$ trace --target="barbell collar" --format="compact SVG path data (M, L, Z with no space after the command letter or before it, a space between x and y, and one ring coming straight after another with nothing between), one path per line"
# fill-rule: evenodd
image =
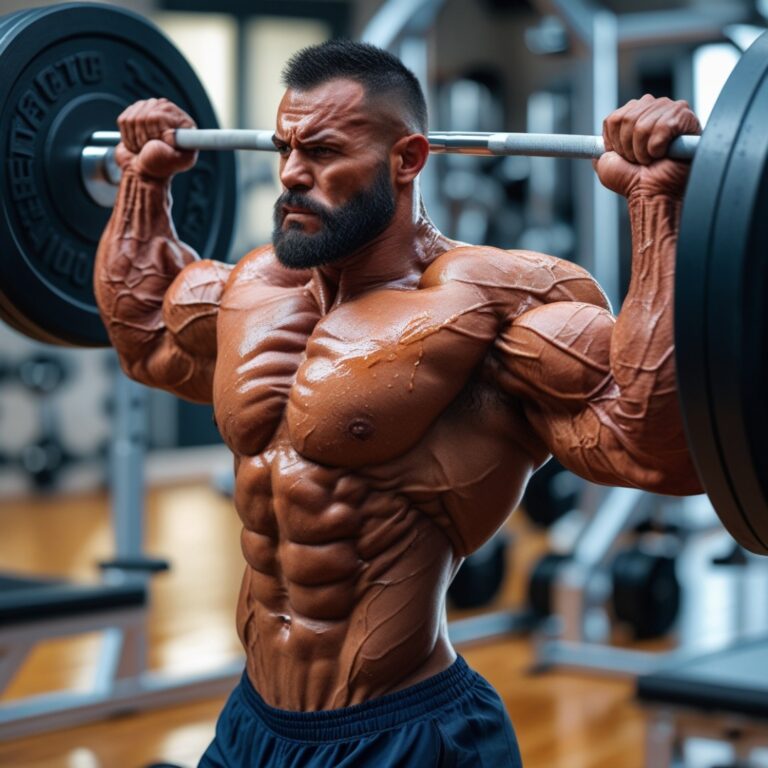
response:
M488 156L513 155L595 159L606 152L602 137L560 134L508 133L429 132L430 153L441 154L462 154ZM181 149L204 150L233 150L238 149L268 151L277 151L272 141L273 132L265 130L211 129L178 129L175 133L176 145ZM667 154L671 159L692 160L700 136L680 136L670 144ZM118 131L101 131L93 134L90 140L92 146L108 147L117 145L121 139Z

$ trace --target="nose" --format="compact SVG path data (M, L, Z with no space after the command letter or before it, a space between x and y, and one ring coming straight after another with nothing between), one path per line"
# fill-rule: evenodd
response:
M281 182L285 189L296 191L306 191L312 188L313 184L313 178L308 166L302 157L302 152L295 150L289 152L288 156L281 160L280 175Z

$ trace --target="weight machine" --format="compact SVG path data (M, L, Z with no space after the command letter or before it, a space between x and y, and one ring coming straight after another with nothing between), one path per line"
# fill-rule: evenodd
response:
M0 702L0 739L17 738L34 733L77 725L117 714L228 694L237 683L244 667L244 659L238 658L209 673L183 676L148 671L146 661L150 579L152 575L168 568L166 561L148 557L143 551L144 469L147 390L115 370L113 437L110 447L111 510L115 541L114 558L99 564L103 575L100 584L78 584L59 579L22 577L12 574L0 574L0 693L7 688L34 646L51 638L103 631L102 644L89 691L76 692L54 692Z

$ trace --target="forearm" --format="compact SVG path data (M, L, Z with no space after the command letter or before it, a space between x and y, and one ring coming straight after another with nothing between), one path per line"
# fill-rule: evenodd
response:
M632 270L630 286L612 335L610 354L611 371L619 392L612 409L612 418L630 443L637 446L641 453L656 459L660 465L679 462L683 468L689 465L685 438L677 395L673 327L675 250L681 203L678 198L662 195L649 196L633 195L629 201L632 236Z
M180 276L185 267L199 261L194 252L178 240L171 221L169 183L143 178L126 168L113 214L98 247L94 275L94 284L97 301L102 317L125 370L134 378L149 385L165 388L196 400L208 400L206 381L210 378L207 370L215 356L215 310L220 292L215 284L207 300L195 301L194 293L201 293L199 282L190 287ZM198 343L198 350L185 349L169 323L193 331ZM201 325L213 325L207 332L201 332ZM193 383L202 374L203 383Z

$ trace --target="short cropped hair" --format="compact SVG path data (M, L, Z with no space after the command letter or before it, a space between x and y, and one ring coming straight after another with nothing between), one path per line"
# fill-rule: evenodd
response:
M330 80L338 78L347 78L361 83L368 97L385 97L392 103L399 104L408 124L423 134L427 132L427 108L424 94L416 77L398 58L385 50L370 44L343 39L336 39L303 48L291 57L283 69L282 78L284 86L297 90L309 90Z

